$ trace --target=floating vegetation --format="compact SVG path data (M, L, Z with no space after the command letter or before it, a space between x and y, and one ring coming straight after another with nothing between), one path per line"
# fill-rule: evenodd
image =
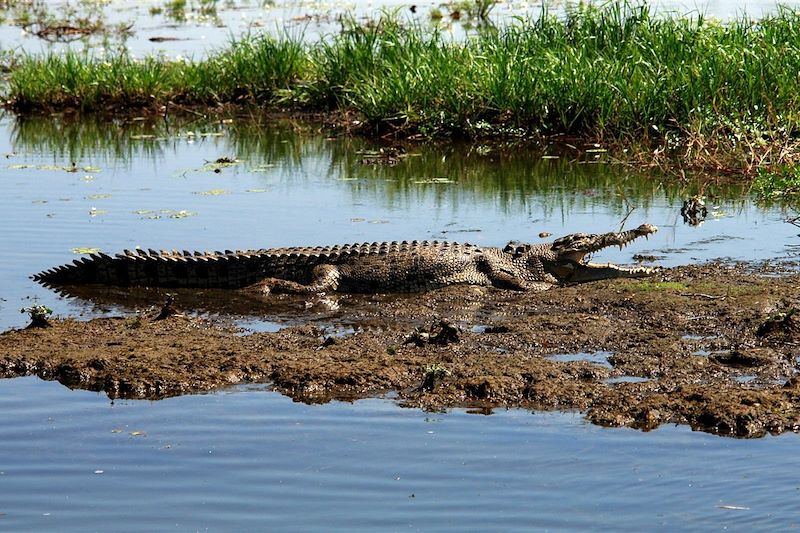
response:
M219 23L219 19L217 7L218 0L199 0L195 1L179 0L166 0L163 4L150 7L149 13L154 16L160 15L175 23L185 23L191 21L198 23L210 22L215 23Z
M212 162L208 162L204 165L195 171L202 172L212 172L219 173L225 168L234 166L240 164L241 162L235 159L226 157L222 157Z
M427 179L419 180L415 180L411 183L418 184L449 184L454 183L457 181L450 178L444 177L436 177Z
M179 211L175 211L168 214L169 218L176 219L181 219L191 217L196 215L197 213L185 210L181 210Z
M219 196L224 195L231 194L231 191L223 189L213 189L209 190L191 193L193 194L204 196Z
M88 254L92 254L100 252L100 248L92 247L76 247L71 249L71 253L81 255Z
M104 2L93 2L83 1L72 4L65 2L55 6L46 2L26 1L10 2L7 8L10 14L8 20L13 24L19 27L25 32L48 42L70 42L94 35L101 35L107 37L114 36L123 40L131 35L133 23L121 23L113 25L106 24L103 9Z
M184 210L178 210L163 209L159 210L137 210L132 212L135 214L141 216L142 219L156 220L161 218L180 219L192 217L198 214L195 212Z
M23 170L28 169L50 171L60 171L75 172L79 169L74 164L69 166L62 166L46 164L35 165L31 164L11 164L13 165L8 165L7 169L16 170ZM92 170L84 169L86 171L90 171Z

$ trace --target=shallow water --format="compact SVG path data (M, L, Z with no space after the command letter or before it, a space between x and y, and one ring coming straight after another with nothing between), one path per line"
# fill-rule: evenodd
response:
M499 411L486 418L455 410L442 415L398 408L390 398L307 407L258 386L160 401L110 402L103 396L29 378L0 380L0 488L0 530L42 530L487 529L639 530L692 524L694 528L768 529L798 527L797 435L741 442L669 427L649 433L589 426L576 414ZM72 260L81 247L113 252L126 248L230 249L301 244L440 238L503 246L510 238L538 242L540 232L607 231L651 221L662 229L656 235L627 249L605 251L595 259L630 263L635 252L658 256L657 263L668 266L724 257L752 260L795 258L799 236L780 208L759 208L744 190L712 188L708 221L696 227L683 223L679 213L682 201L697 190L663 185L660 178L597 162L595 152L574 152L546 159L553 151L434 145L416 147L395 167L363 163L380 146L362 139L327 138L315 133L297 134L293 124L145 120L71 123L57 117L22 120L0 118L0 207L8 222L0 241L0 331L27 323L19 308L38 302L68 316L126 312L113 306L63 298L27 279L35 271ZM251 309L245 323L253 329L274 330L267 307ZM222 156L238 160L231 166L208 165ZM145 298L130 306L158 304Z
M548 359L561 362L585 361L591 364L607 368L613 368L608 359L614 353L602 351L596 351L598 352L586 353L582 352L580 353L558 354L547 356Z
M184 3L164 0L151 0L92 2L64 2L60 0L43 0L36 5L45 6L49 19L66 20L73 26L80 16L92 22L101 20L106 30L86 37L55 42L36 36L37 26L23 27L26 15L35 20L25 2L17 1L24 9L14 9L0 10L0 49L34 52L65 49L90 50L96 54L125 48L137 57L152 54L176 58L197 58L225 46L234 35L266 33L279 36L288 35L312 42L341 30L343 17L365 22L376 17L382 12L394 13L403 19L441 29L446 34L458 39L475 30L476 22L465 17L457 21L450 20L451 9L447 6L459 2L391 0L351 0L343 3L319 0L237 0L221 2L217 0L190 0ZM688 0L662 0L650 3L657 11L682 15L702 14L724 20L743 16L760 17L776 12L779 3L769 0L742 0L734 2L711 0L700 2ZM492 24L502 25L518 17L529 18L539 16L542 10L542 1L510 0L498 2L490 13ZM566 6L578 3L556 0L545 2L551 12L561 15ZM783 6L798 7L800 1L779 2ZM444 17L435 21L430 14L438 10ZM119 32L119 26L130 27L128 32Z
M111 402L93 393L72 390L33 378L0 381L0 410L8 415L0 427L1 528L8 531L276 530L596 530L637 531L657 529L789 530L800 526L800 488L797 482L796 435L741 442L668 426L649 433L587 425L576 414L532 414L521 410L499 411L491 416L470 415L458 409L442 415L398 408L390 401L381 399L313 406L294 403L276 393L256 387L150 402Z

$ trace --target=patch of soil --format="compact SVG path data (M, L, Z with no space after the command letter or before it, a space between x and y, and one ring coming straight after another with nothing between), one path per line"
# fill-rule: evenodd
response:
M616 280L556 289L539 293L522 293L461 285L419 295L329 295L308 301L281 295L258 300L229 291L177 291L168 317L155 321L153 312L90 320L52 319L52 327L8 331L0 335L0 376L13 377L34 374L72 387L106 392L112 398L157 398L204 391L244 382L269 382L281 392L303 402L353 399L396 390L403 405L435 410L456 406L479 408L579 409L595 424L652 429L663 423L689 424L694 429L744 438L800 430L800 379L797 359L799 338L791 317L800 304L800 275L776 276L739 265L708 264L667 270L648 280ZM162 291L89 290L81 295L101 305L137 302L164 303ZM248 332L232 325L229 313L257 315L285 322L287 326L276 333ZM201 318L188 310L221 311L226 318Z

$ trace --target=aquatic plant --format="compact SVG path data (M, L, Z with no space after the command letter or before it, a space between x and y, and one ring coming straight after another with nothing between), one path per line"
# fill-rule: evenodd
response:
M0 19L5 20L19 27L25 32L36 36L43 40L51 42L67 42L84 38L91 35L116 36L124 40L131 34L132 23L121 23L110 25L105 22L102 2L80 2L76 5L70 5L69 1L60 6L54 6L44 2L39 2L32 0L0 2Z
M88 52L68 51L61 55L25 56L19 59L19 66L9 74L11 107L19 111L72 108L84 111L149 107L171 103L195 105L214 105L226 102L235 103L240 101L271 103L274 92L292 85L298 78L305 58L302 44L293 40L279 40L264 36L243 39L232 42L229 49L200 62L169 60L152 56L138 59L125 54L113 54L97 57Z
M480 21L487 21L490 13L497 3L497 0L452 0L440 5L448 10L447 11L451 20L474 19ZM431 11L431 20L437 20L443 18L442 12L439 7L434 7Z

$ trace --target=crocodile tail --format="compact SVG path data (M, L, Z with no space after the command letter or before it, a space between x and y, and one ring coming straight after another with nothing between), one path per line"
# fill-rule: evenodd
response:
M217 252L211 253L189 252L169 252L137 250L128 250L114 256L98 253L34 275L32 279L44 285L52 286L65 285L96 284L123 286L178 287L199 288L240 288L256 282L263 278L263 273L268 256L258 252Z

